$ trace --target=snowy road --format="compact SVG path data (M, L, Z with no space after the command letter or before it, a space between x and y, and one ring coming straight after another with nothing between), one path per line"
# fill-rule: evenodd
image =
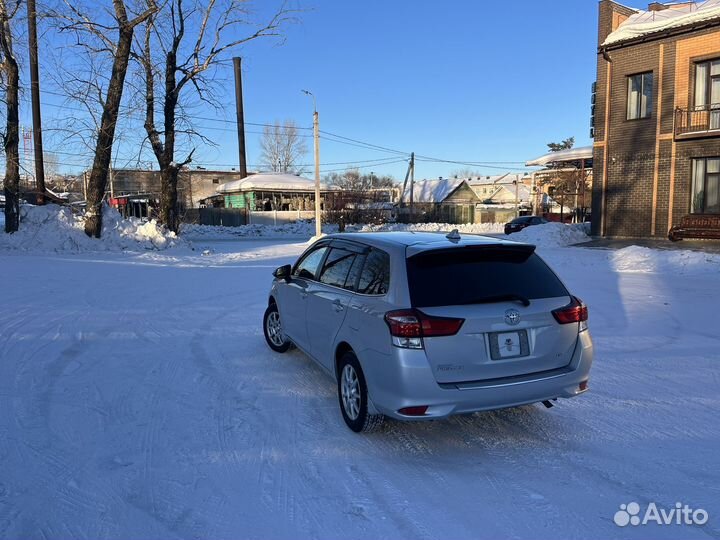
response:
M3 304L0 314L0 538L679 538L720 538L720 405L718 372L720 281L717 264L652 268L652 260L613 261L608 251L571 248L541 250L573 290L589 304L597 357L588 394L548 410L538 405L419 424L388 423L381 433L357 436L342 424L333 383L301 353L272 354L263 342L260 321L273 268L290 260L305 246L274 241L215 242L208 257L185 249L140 254L46 255L0 253ZM633 501L670 508L677 502L706 510L711 517L705 526L616 526L612 519L620 504Z

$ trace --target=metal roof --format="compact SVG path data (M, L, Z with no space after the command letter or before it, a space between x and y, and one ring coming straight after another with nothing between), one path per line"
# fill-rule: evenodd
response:
M592 159L593 155L593 146L587 146L585 147L579 147L551 152L539 157L526 162L526 166L546 166L553 163L558 163Z

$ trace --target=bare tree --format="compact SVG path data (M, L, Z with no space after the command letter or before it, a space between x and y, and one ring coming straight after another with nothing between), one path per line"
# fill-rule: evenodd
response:
M329 184L338 186L344 190L361 193L374 188L391 188L398 187L393 177L388 175L362 174L356 169L349 169L342 173L331 173L324 178Z
M199 136L188 117L178 118L183 92L186 88L194 89L195 98L212 106L212 79L204 75L222 60L224 53L259 38L279 35L279 29L290 20L293 12L282 5L265 23L253 24L245 0L169 0L160 11L148 19L144 38L134 54L141 66L144 78L145 128L150 145L159 165L161 177L160 221L176 232L179 226L178 205L178 172L191 162L195 148L191 146L181 159L176 158L178 135ZM160 88L162 111L159 126L156 120L156 86ZM255 28L247 31L248 26Z
M276 122L271 126L265 126L260 143L261 147L261 164L264 169L274 172L300 174L304 171L301 162L308 150L304 137L298 133L298 129L294 121L286 120L282 125Z
M103 102L102 114L95 144L94 156L87 189L87 208L85 218L85 231L88 236L100 237L102 228L102 204L106 189L114 139L129 61L135 28L150 18L158 10L154 0L149 0L140 13L129 19L128 10L124 0L112 0L111 21L105 21L102 17L104 10L95 8L92 12L86 12L73 0L64 0L64 9L53 14L64 22L61 31L76 33L77 44L99 54L109 54L112 58L112 68ZM117 39L114 41L107 35L113 30L117 31Z
M59 159L58 154L50 151L43 151L44 161L44 168L46 180L47 184L51 186L55 187L57 183L56 180L59 173Z
M6 161L6 168L4 184L5 206L5 233L11 233L17 231L19 227L19 182L20 178L19 169L19 71L18 64L13 52L13 39L11 21L17 13L21 0L16 0L12 5L8 6L5 0L0 0L0 47L2 80L5 92L6 112L6 128L3 137L3 143Z

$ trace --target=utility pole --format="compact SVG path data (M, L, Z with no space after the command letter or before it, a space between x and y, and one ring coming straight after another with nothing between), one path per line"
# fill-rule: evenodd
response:
M27 7L29 52L33 127L35 170L35 178L38 191L38 203L42 205L45 204L45 183L41 120L39 82L38 53L36 15L36 4L35 0L27 0Z
M412 222L414 215L414 174L415 156L412 151L410 161L410 221Z
M312 97L313 101L313 110L314 108L313 119L314 147L315 183L315 203L316 237L320 237L322 233L321 226L320 188L320 160L319 137L319 114L317 110L316 101L314 94L306 90L302 90L303 93Z
M233 60L235 84L236 110L236 118L238 141L239 163L239 170L241 178L247 178L247 167L245 137L242 85L241 62L241 57L234 57Z
M531 186L532 208L532 215L537 215L537 195L536 190L537 192L536 175L534 171L531 177Z
M519 205L518 192L520 179L519 175L516 175L516 179L514 183L515 185L515 217L516 219L519 215Z

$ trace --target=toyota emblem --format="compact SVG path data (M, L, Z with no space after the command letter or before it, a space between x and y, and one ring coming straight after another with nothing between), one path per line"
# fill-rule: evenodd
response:
M517 325L520 321L520 313L515 309L509 309L505 311L504 321L509 325Z

